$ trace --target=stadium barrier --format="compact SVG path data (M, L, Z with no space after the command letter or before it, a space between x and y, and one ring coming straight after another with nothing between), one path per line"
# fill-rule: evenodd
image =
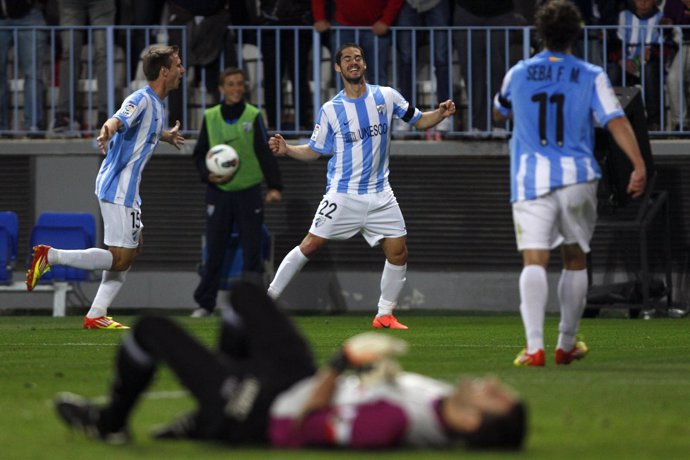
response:
M187 68L180 93L169 96L169 120L180 119L183 130L191 137L196 136L204 110L219 101L215 83L221 70L231 64L246 69L249 79L249 100L264 110L276 111L279 115L268 127L289 137L309 135L313 116L322 103L339 91L341 84L333 69L331 44L311 27L268 27L228 27L232 39L219 44L217 59L209 64L195 65L189 42L189 30L182 26L160 26L2 27L15 35L15 46L11 49L8 67L8 98L10 105L8 124L1 134L7 137L73 137L92 136L99 122L98 106L107 106L107 114L113 114L125 96L146 84L134 42L143 37L145 47L153 43L180 43L183 63ZM388 65L388 84L399 89L401 80L399 45L401 34L411 32L412 56L411 94L403 95L422 109L433 108L438 102L439 93L449 93L460 109L449 124L439 128L445 138L505 138L510 132L510 124L494 126L491 121L491 101L506 70L519 59L532 55L538 48L531 27L470 28L465 27L391 27L391 50ZM650 126L651 136L690 136L687 119L687 75L681 74L676 80L682 117L677 127L670 120L670 88L665 84L673 53L683 53L690 44L682 41L681 27L658 26L654 41L649 43L650 57L637 60L638 74L635 81L624 71L618 84L625 86L638 85L644 93L649 91L648 78L659 79L660 116ZM616 42L618 26L587 26L582 39L577 45L575 54L610 71L626 60L635 43ZM15 57L18 32L29 29L35 35L40 31L46 38L48 52L41 56L34 55L31 62L39 67L40 79L28 87ZM81 34L85 34L84 45L78 58L81 64L79 75L59 75L60 59L57 49L61 34L71 43ZM434 54L439 45L439 36L447 47L447 88L440 92L435 72ZM35 101L38 92L45 95L42 118L36 110L28 128L24 127L24 99ZM482 42L483 54L493 59L486 69L472 68L476 59L469 44L478 37ZM58 108L60 83L66 79L76 83L76 93L69 98L69 108ZM73 123L58 133L51 126L58 110L65 110ZM97 32L105 35L105 63L95 62L94 44ZM430 133L395 125L395 135L404 138L427 138ZM347 32L353 33L356 41L368 28L332 27L331 39ZM293 56L294 62L286 72L269 72L277 77L272 81L267 81L265 69L283 69L286 60ZM308 80L310 98L306 108L301 88L293 82ZM106 84L106 101L98 101L99 84ZM106 69L106 82L99 82L96 77L100 65ZM261 52L269 47L275 61L267 62ZM367 58L371 69L378 58L375 54ZM377 67L370 79L375 84L379 76ZM477 79L478 71L488 72L487 78ZM374 50L381 46L379 37L374 37ZM272 100L266 101L267 93L276 93ZM475 98L479 84L482 96Z

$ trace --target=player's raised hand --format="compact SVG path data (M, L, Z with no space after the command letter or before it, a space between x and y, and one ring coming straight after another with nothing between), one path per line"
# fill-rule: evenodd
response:
M452 100L449 99L439 104L439 109L440 113L443 117L447 117L451 116L455 113L456 109L455 104Z
M268 145L271 151L275 154L279 155L283 155L287 154L288 150L286 141L280 134L277 133L268 140Z

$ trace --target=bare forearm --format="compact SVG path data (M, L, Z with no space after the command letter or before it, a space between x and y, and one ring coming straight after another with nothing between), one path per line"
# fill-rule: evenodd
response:
M310 148L308 144L303 144L301 145L287 145L287 150L286 154L292 158L302 161L310 161L315 160L320 157L320 154L314 151Z
M630 160L634 168L640 170L644 170L645 166L633 129L626 117L619 117L610 121L607 126L609 131L618 145Z
M433 110L435 111L430 111L422 113L422 115L419 120L415 124L416 129L427 129L432 127L438 124L443 118L441 115L439 110Z
M646 187L646 167L642 157L640 151L634 132L627 118L623 116L610 121L607 127L616 142L630 160L634 168L630 176L627 188L627 192L634 198L641 196L644 192Z
M338 371L331 368L323 368L317 375L317 380L313 390L310 396L302 410L302 417L308 414L308 413L328 407L331 403L332 397L336 387L336 383L337 379L340 374Z

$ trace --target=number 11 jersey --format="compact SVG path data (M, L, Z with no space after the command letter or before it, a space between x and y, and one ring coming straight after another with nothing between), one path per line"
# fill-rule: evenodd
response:
M505 77L500 91L494 99L494 107L505 116L512 113L514 126L510 143L511 157L511 202L531 200L565 186L600 179L601 173L593 153L595 122L604 127L610 120L624 115L622 108L603 69L568 54L544 51L529 59L521 61L509 70Z

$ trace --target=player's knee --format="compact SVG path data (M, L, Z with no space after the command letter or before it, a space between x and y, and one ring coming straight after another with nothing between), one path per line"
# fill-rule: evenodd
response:
M125 271L129 269L139 253L140 253L140 249L138 247L136 250L126 251L127 252L119 251L115 251L111 250L113 257L112 265L110 270L115 271Z
M301 242L299 246L300 250L305 257L309 257L315 253L326 244L326 240L322 238L316 237L309 235Z
M577 243L571 245L563 245L561 253L562 253L563 265L565 269L570 270L584 270L587 266L586 254Z
M408 254L407 246L403 246L400 250L392 253L387 254L387 259L390 264L401 266L407 264Z
M132 263L128 260L118 259L113 258L113 263L111 267L111 271L125 271L129 269Z

